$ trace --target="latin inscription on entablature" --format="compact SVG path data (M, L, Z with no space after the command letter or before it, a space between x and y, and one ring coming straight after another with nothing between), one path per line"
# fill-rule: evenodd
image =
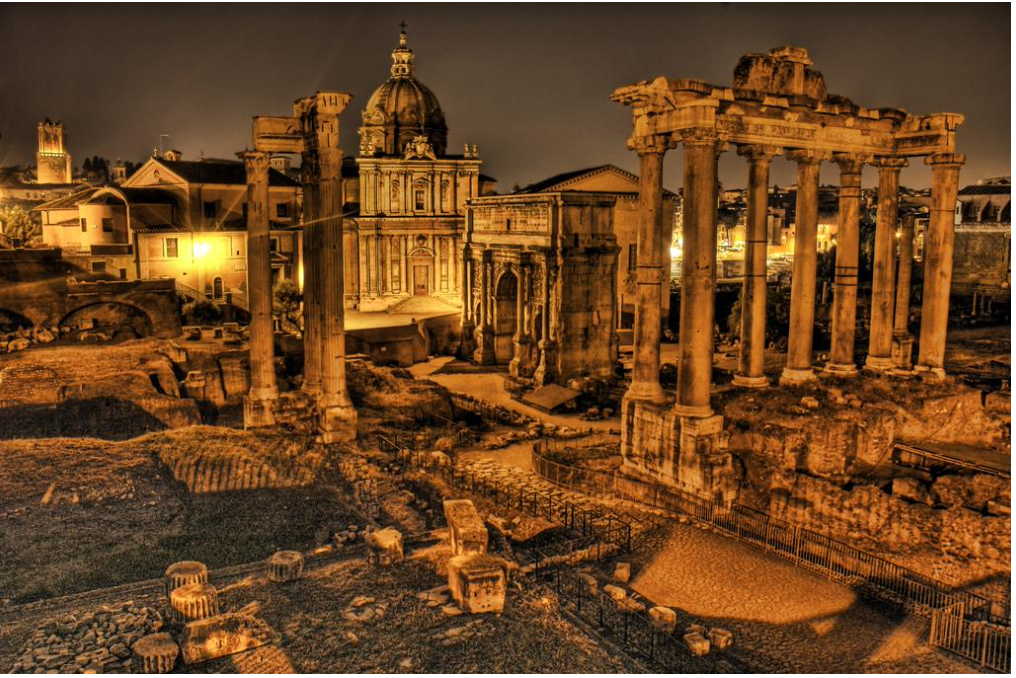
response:
M534 234L547 234L549 230L549 212L547 207L540 206L510 205L505 205L474 210L473 228L475 232L488 232Z
M739 118L723 118L718 125L719 132L732 143L763 143L777 146L809 148L833 151L856 152L879 154L892 154L895 149L894 137L888 133L878 133L870 130L828 126L824 127L807 123L789 124L784 122L755 120Z

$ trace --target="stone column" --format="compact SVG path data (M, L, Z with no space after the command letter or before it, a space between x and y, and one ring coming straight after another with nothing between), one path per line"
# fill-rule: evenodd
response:
M271 426L275 423L274 404L278 397L278 392L274 365L273 338L268 185L268 173L270 165L270 153L254 151L241 154L245 164L248 187L248 204L247 225L248 231L247 258L248 292L251 314L249 351L251 388L244 400L244 428Z
M304 364L301 391L317 396L321 388L321 307L319 297L321 285L319 278L320 274L320 229L318 208L319 198L318 184L319 180L318 159L316 153L304 153L302 159L303 189L304 193L303 238L304 243L303 318L304 324L303 341Z
M825 159L824 154L805 150L795 150L786 154L788 159L797 162L796 219L787 361L780 379L781 385L793 385L816 379L812 366L812 342L814 329L816 282L817 249L818 194L821 162Z
M858 372L854 357L860 232L861 172L866 158L858 154L834 154L834 160L840 167L839 208L833 301L831 316L831 345L829 357L824 372L838 376L855 376Z
M339 145L338 114L346 104L337 105L333 95L318 94L316 126L320 174L318 211L321 219L320 295L322 315L321 374L322 391L319 401L321 438L326 443L353 441L356 436L356 413L347 390L345 357L343 220L342 216L343 194L341 180L342 151Z
M965 162L964 154L941 153L927 157L924 162L932 167L932 195L929 224L924 243L924 282L918 362L915 369L919 371L929 371L940 377L944 377L944 361L953 263L955 208L960 168Z
M873 163L879 170L879 199L874 248L869 349L864 368L876 371L884 371L893 368L892 353L893 311L895 265L895 239L899 208L899 177L901 169L907 165L906 158L878 158Z
M528 377L532 375L531 356L531 339L528 333L527 320L528 308L530 301L528 294L530 271L529 265L520 263L517 273L517 283L516 332L513 338L513 357L509 365L509 372L516 377Z
M914 228L915 216L913 212L905 212L901 220L899 263L896 288L895 315L893 324L892 357L894 366L900 369L910 370L912 365L912 349L914 339L908 328L909 318L914 245Z
M639 198L639 210L636 253L637 257L637 285L634 330L634 346L632 382L625 397L634 400L660 403L667 399L659 380L661 328L661 314L664 274L662 254L663 240L663 159L669 144L665 137L635 138L630 144L640 157Z
M714 345L714 301L716 270L717 219L717 161L720 145L714 133L697 131L684 136L684 203L683 256L680 319L680 352L677 373L677 393L675 411L681 417L705 418L713 414L710 402Z
M766 308L766 290L768 199L768 181L770 160L780 149L755 145L738 146L738 154L748 158L747 225L741 305L740 349L738 368L733 379L734 385L752 388L763 388L769 385L764 373Z
M540 352L540 360L533 376L540 385L546 385L554 381L557 375L556 364L556 340L551 337L553 305L553 286L555 282L555 276L552 271L556 264L554 252L548 252L545 258L543 268L543 308L541 314L541 339L538 345Z
M490 300L492 296L493 270L492 252L487 250L482 253L482 258L480 262L481 281L480 294L480 316L477 320L478 325L477 332L477 346L473 354L473 361L478 364L494 364L496 360L494 349L494 343L493 328L491 327L492 311Z

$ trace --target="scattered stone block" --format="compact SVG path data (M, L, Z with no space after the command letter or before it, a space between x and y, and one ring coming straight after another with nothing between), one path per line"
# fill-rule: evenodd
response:
M913 478L894 478L892 482L892 495L907 500L928 505L932 505L933 501L930 493L926 486L920 480Z
M631 564L627 562L618 562L615 567L614 578L623 583L628 583L631 576Z
M442 613L448 616L458 616L464 613L460 608L453 605L446 605L441 608Z
M179 624L186 624L193 621L202 620L215 616L219 614L219 606L217 592L214 586L204 583L191 583L175 589L170 594L170 604L169 611L171 620Z
M200 326L188 326L183 328L184 335L185 341L200 341L202 338L202 332Z
M819 406L819 401L815 397L811 396L805 396L801 398L801 404L810 409L817 409Z
M285 550L274 553L268 560L267 572L268 580L279 583L294 581L300 578L304 567L304 556L298 551Z
M690 624L685 631L686 634L695 633L705 636L707 635L707 630L705 626L698 624Z
M179 654L179 647L170 634L162 632L145 636L133 645L132 668L134 673L159 674L171 672Z
M452 557L448 564L448 584L452 597L461 609L470 613L503 612L507 588L507 578L505 572L505 563L500 559L484 554L473 553Z
M621 603L627 599L627 593L623 588L613 585L605 585L603 588L603 592L609 597L616 602Z
M180 561L169 566L165 572L166 596L169 597L173 590L185 585L195 583L208 583L208 573L207 568L203 563L196 561Z
M450 536L453 557L470 554L485 554L487 550L488 533L483 521L471 500L463 499L444 501L443 505Z
M259 647L275 640L275 635L266 623L253 615L238 613L226 613L186 624L180 636L180 643L184 663L189 665L234 654Z
M662 606L655 606L649 609L649 617L654 627L664 632L669 634L673 633L676 628L677 618L676 612L670 608Z
M589 574L580 572L575 575L588 589L589 593L595 596L599 593L599 588L597 579Z
M13 340L8 343L8 350L14 352L12 351L17 351L24 350L30 347L31 344L29 340L25 338L18 338Z
M365 534L365 539L368 549L368 563L383 566L389 566L403 559L403 544L401 532L392 528L387 528Z
M709 653L710 647L710 641L700 633L699 632L687 633L684 637L684 641L690 652L694 656L703 656Z
M733 635L731 631L719 627L715 627L709 631L708 638L709 641L714 648L720 650L733 646Z

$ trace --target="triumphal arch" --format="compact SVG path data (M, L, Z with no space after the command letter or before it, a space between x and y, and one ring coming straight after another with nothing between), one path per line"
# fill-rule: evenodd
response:
M952 267L954 209L963 155L955 153L955 131L964 118L951 112L920 116L892 108L867 109L827 91L822 74L813 69L806 49L780 46L766 54L745 54L735 67L732 87L716 86L700 80L659 78L616 89L611 100L632 107L634 126L628 145L640 158L640 210L633 380L623 402L622 443L625 471L713 498L731 499L733 470L724 439L722 416L711 408L717 229L717 161L719 154L735 148L748 164L748 208L740 358L734 384L749 389L769 386L763 373L766 277L766 225L769 166L780 155L797 165L796 227L788 352L779 384L796 385L816 379L811 342L815 317L816 241L820 163L835 162L840 170L839 211L832 320L832 347L822 371L830 375L855 376L855 341L862 167L869 163L879 170L879 197L873 270L871 331L864 368L877 372L910 368L906 327L894 327L895 234L898 220L899 173L911 157L923 157L932 174L931 216L925 243L925 278L918 360L915 368L931 377L942 376ZM684 159L684 261L681 281L680 348L676 394L667 394L660 385L660 295L666 293L660 252L664 229L662 207L664 154L682 144Z

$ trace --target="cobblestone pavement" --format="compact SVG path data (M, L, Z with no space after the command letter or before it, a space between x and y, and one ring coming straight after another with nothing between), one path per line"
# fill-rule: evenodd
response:
M665 518L670 524L659 539L636 541L631 588L654 603L679 609L683 619L694 618L710 626L720 626L734 631L738 659L759 671L772 672L825 673L912 672L971 673L976 667L926 645L927 622L859 597L852 589L793 565L787 561L688 521ZM464 460L462 466L509 484L542 490L555 489L559 496L587 508L609 508L648 518L650 513L630 502L610 501L559 488L517 465L513 458L501 464L496 451L476 461Z

